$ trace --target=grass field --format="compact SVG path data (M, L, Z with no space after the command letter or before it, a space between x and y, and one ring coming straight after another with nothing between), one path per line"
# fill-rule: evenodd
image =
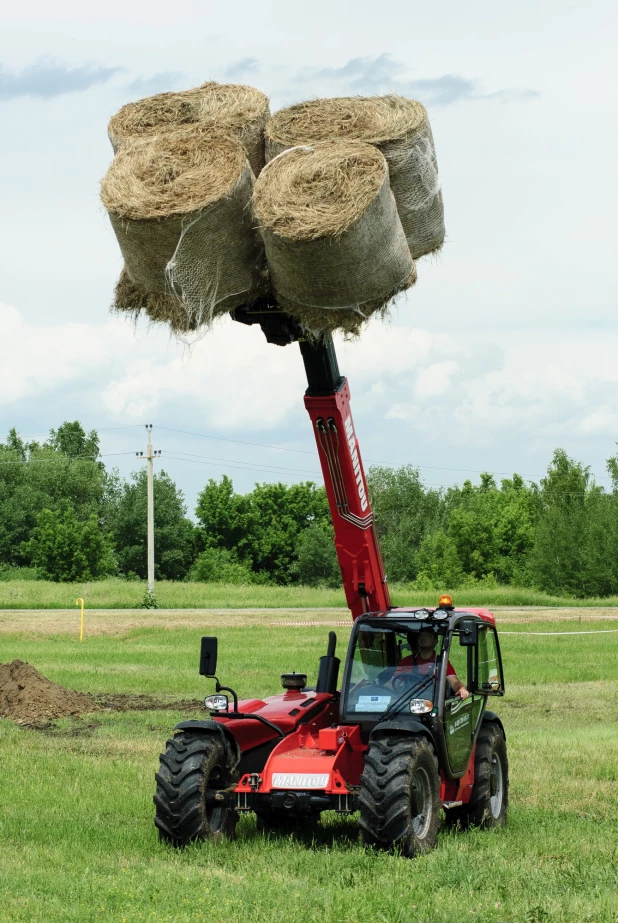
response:
M238 841L217 846L202 843L179 853L158 844L153 822L153 776L159 753L175 722L187 715L178 710L100 711L37 731L0 719L2 766L0 921L17 921L226 921L260 923L298 919L311 923L426 923L430 921L508 923L614 923L618 918L618 637L618 621L588 619L580 626L556 613L501 616L507 696L496 704L507 730L511 776L511 805L507 829L497 832L441 833L436 851L413 862L365 850L359 843L356 821L326 814L316 840L258 835L251 816L240 819ZM172 706L174 697L200 698L211 685L197 675L200 627L163 629L154 613L144 612L141 627L88 637L82 646L65 633L39 635L37 614L17 632L0 635L0 661L19 657L68 688L99 693L149 694ZM306 671L312 680L326 641L326 626L265 624L271 615L256 614L255 620L239 625L230 614L219 619L220 677L243 695L273 693L281 670ZM530 631L584 631L573 635L532 635ZM349 631L338 629L341 648Z
M156 598L158 606L171 609L190 608L296 607L309 608L345 606L345 597L342 589L313 588L304 586L279 587L162 581L156 585ZM119 609L141 607L147 589L144 582L107 579L88 583L62 584L49 581L18 580L0 581L0 609L43 609L66 608L73 605L77 597L84 598L88 607ZM580 600L550 595L528 588L485 586L481 584L452 591L459 606L618 606L618 597ZM419 590L412 585L390 584L393 605L425 605L437 602L438 595L447 589Z

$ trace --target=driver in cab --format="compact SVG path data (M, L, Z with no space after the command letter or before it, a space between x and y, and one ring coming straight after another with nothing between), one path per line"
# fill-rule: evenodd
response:
M393 679L404 676L412 670L419 676L428 675L434 668L436 657L435 649L437 642L437 634L430 628L422 628L418 635L417 651L401 659L393 675ZM468 699L469 693L462 681L458 678L455 671L450 662L447 664L447 681L453 693L463 700Z

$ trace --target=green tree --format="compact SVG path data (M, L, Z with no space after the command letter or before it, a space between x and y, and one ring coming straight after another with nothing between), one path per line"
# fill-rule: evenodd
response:
M154 513L155 575L157 579L181 580L185 578L195 556L195 527L187 517L183 494L165 471L155 474L153 487L154 501ZM110 489L109 503L106 514L108 530L114 546L120 572L126 575L135 574L145 580L147 575L147 471L143 469L124 482L116 481Z
M501 583L521 582L534 537L534 532L539 510L538 490L535 485L527 485L521 477L515 473L511 479L503 479L499 489L491 473L482 473L479 485L474 485L467 479L461 488L452 488L449 492L450 513L446 532L453 542L464 573L478 580L492 575Z
M99 436L94 430L86 434L79 421L67 422L59 426L57 430L51 429L46 445L71 458L89 458L96 459L99 454Z
M240 558L250 558L251 533L253 520L248 497L235 493L232 481L227 475L223 475L220 482L210 479L199 495L196 510L196 516L201 526L200 540L205 548L222 548L235 551Z
M618 591L617 557L617 507L615 494L609 495L594 483L588 467L569 458L564 450L557 448L541 486L542 509L529 562L529 571L532 582L539 588L548 592L570 594L581 597L593 595L605 595ZM612 467L610 459L607 465L612 475Z
M421 544L417 556L418 573L416 578L419 583L424 582L431 588L436 588L444 590L455 589L463 583L464 573L455 542L442 528L426 535Z
M252 492L245 495L236 494L231 481L225 474L219 483L211 478L199 496L196 513L201 526L200 537L203 548L223 548L236 554L239 562L266 579L283 585L297 578L291 566L295 560L297 540L301 532L313 523L329 524L330 518L325 489L309 482L289 486L284 484L256 484Z
M314 522L300 532L297 538L295 549L296 560L291 567L292 574L301 584L311 586L325 586L335 588L341 586L341 576L334 541L333 529L319 522Z
M404 466L397 469L375 466L368 470L368 486L386 571L390 579L396 581L409 581L415 578L418 571L417 552L426 535L442 526L446 513L446 507L441 491L426 490L422 483L418 469L411 466Z
M239 563L233 552L223 548L209 547L199 554L189 573L189 580L209 583L216 582L235 584L250 584L255 582L255 576L249 568Z
M110 547L100 530L96 514L92 513L85 520L80 521L71 507L67 506L64 510L54 510L44 509L38 514L36 525L27 544L26 552L27 556L43 577L58 582L69 582L95 579L106 575L114 571L115 565Z
M101 519L106 491L106 474L102 465L88 458L80 458L67 455L59 448L49 443L42 446L36 443L25 444L15 430L11 430L5 444L0 446L0 561L16 566L30 565L28 541L37 523L37 516L43 509L64 510L68 504L74 509L77 519L83 522L91 513Z
M278 584L287 584L295 577L289 568L295 559L297 541L301 533L313 523L329 524L330 518L325 490L309 481L289 486L281 483L256 485L251 496L251 537L252 541L251 554L252 564L255 571L265 573Z

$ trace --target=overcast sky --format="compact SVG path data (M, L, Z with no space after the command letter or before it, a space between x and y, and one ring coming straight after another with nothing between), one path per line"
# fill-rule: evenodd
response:
M250 489L254 481L320 479L317 456L303 404L304 376L297 347L268 346L259 330L224 321L190 349L144 323L135 327L107 311L122 259L98 195L98 184L113 155L105 132L108 119L121 105L140 96L197 85L207 79L251 83L271 96L271 109L313 96L398 92L423 101L432 121L445 200L447 239L440 256L418 261L418 284L393 307L390 323L372 322L358 343L337 345L341 370L349 377L356 425L365 462L418 465L427 484L452 484L483 470L542 477L555 447L563 447L601 478L618 439L617 233L617 97L615 4L605 0L584 3L482 0L444 2L315 0L309 5L273 0L246 2L108 0L104 3L26 0L3 10L0 37L0 433L14 426L26 437L74 419L100 431L106 462L129 474L137 462L130 452L144 447L143 423L152 422L163 465L185 491L190 507L204 482L228 470L239 490ZM286 451L244 443L286 447Z

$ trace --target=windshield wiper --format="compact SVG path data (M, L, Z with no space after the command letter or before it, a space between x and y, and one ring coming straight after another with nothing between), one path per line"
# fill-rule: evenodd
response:
M403 706L420 692L424 690L428 685L434 681L436 670L421 683L418 683L410 689L406 691L386 709L380 720L382 721L391 716Z

